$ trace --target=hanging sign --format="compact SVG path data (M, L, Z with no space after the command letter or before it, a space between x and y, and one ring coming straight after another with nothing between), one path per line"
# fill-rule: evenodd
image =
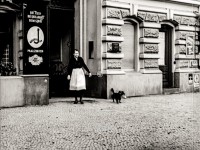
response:
M47 22L46 10L46 6L43 4L37 4L37 6L30 3L31 4L27 4L27 6L24 10L24 74L44 74L48 73L48 59L47 40L47 29L46 31L47 26L46 22Z

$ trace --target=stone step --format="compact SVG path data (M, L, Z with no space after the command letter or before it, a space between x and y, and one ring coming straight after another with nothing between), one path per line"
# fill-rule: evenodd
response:
M178 88L164 88L163 90L163 94L167 95L168 94L176 94L180 93L180 89Z

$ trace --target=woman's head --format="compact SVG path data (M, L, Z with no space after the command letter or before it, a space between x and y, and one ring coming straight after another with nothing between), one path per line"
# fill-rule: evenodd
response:
M74 54L73 54L75 58L78 58L79 54L79 52L76 48L74 51Z

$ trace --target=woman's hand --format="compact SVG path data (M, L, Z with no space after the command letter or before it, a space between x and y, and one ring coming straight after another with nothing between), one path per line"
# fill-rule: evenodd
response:
M89 73L89 77L93 76L91 75L93 74Z
M70 80L70 75L69 76L68 74L67 79Z

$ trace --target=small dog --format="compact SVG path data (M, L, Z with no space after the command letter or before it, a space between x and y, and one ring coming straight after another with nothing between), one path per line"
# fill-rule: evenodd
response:
M120 91L117 93L115 93L113 88L111 88L111 92L112 92L111 98L112 98L114 103L115 99L117 104L120 103L121 103L121 98L123 98L121 97L126 98L125 92L124 91Z

